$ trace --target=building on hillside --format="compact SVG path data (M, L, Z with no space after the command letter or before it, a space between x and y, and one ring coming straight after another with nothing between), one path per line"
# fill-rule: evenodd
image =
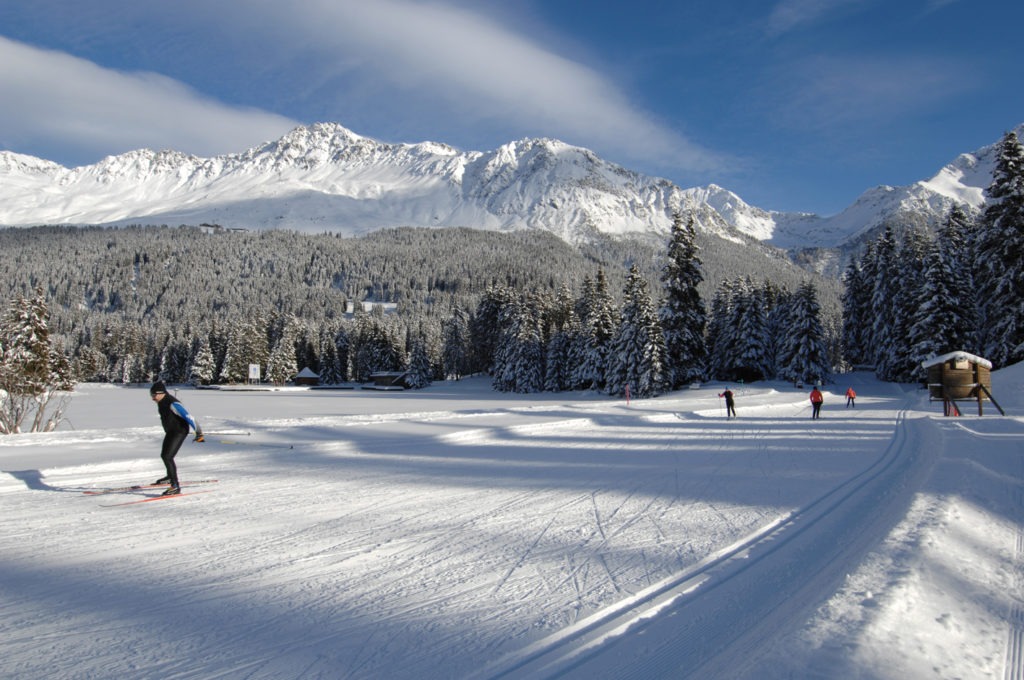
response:
M962 351L956 351L923 361L922 366L927 372L927 383L930 401L942 401L944 405L944 415L961 415L961 410L957 402L968 400L977 401L979 416L983 414L983 402L987 399L998 409L1001 414L1005 414L992 395L991 369L993 365L988 360Z
M356 302L349 300L346 304L345 316L349 319L354 318L357 303L361 310L366 313L373 313L375 310L384 315L391 315L397 313L397 303L393 302L382 302L367 300Z

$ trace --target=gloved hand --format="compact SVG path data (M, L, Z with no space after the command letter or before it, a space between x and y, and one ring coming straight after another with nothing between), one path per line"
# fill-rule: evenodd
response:
M204 435L201 431L197 431L194 440L195 442L199 442L201 443L205 441Z

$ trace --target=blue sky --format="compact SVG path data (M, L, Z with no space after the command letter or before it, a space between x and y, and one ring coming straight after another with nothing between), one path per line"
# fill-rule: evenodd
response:
M0 0L0 148L76 166L136 148L172 148L202 156L238 152L279 137L297 125L332 120L362 135L389 142L440 141L465 150L488 151L516 138L547 137L590 148L607 160L690 187L718 183L759 208L834 214L877 184L903 185L927 178L958 155L991 143L1024 120L1022 25L1024 4L1018 0L739 0L702 1L498 0L177 0L173 3L112 0Z

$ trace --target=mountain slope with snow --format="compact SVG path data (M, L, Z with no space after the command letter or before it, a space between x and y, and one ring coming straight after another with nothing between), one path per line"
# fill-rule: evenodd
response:
M669 232L673 210L692 212L700 230L734 240L750 237L782 248L839 247L891 220L909 217L932 224L941 219L955 202L980 209L991 175L997 144L960 156L930 179L905 187L878 187L865 192L854 204L836 216L773 212L750 206L735 194L714 184L685 190L666 180L643 175L602 160L590 150L549 139L521 139L489 152L461 151L440 143L390 144L360 136L337 124L323 123L295 129L280 139L239 153L204 159L174 151L139 150L106 158L93 165L69 169L46 160L0 151L0 225L21 226L48 224L209 223L248 229L278 228L358 234L391 226L464 226L491 230L543 229L576 243L595 233L618 235Z

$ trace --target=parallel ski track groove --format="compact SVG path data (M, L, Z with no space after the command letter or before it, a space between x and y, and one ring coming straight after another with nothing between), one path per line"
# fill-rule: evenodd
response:
M639 610L652 607L673 592L684 592L683 601L671 606L674 611L707 596L736 575L750 569L809 531L832 511L890 471L900 460L906 438L905 426L906 414L902 410L898 415L893 438L886 450L867 468L836 485L765 532L761 531L712 560L685 571L640 599L614 605L607 610L592 617L577 630L555 636L554 642L540 642L530 651L500 668L501 660L480 676L496 680L500 678L549 678L567 676L615 644L617 637L592 647L585 641L588 636L629 624ZM660 658L664 650L631 664L629 675L635 677L657 677L665 671L665 661ZM716 649L693 666L683 669L674 668L674 673L700 678L700 670L715 658ZM726 571L733 565L733 572L716 581L713 574L718 570ZM762 544L766 545L764 553L753 555L748 554L751 549ZM648 622L630 624L632 632L647 627ZM685 596L687 590L696 588L709 579L710 583ZM743 563L739 563L738 556L743 556ZM699 630L687 637L694 637Z

